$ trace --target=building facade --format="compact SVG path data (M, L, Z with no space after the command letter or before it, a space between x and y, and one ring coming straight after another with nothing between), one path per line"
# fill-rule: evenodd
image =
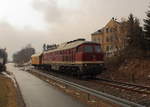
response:
M101 29L100 29L95 32L91 34L91 38L93 42L94 41L101 44L102 49L106 56L109 57L115 55L119 52L119 50L124 48L125 46L125 30L123 28L122 23L117 22L113 17L106 25L106 26Z

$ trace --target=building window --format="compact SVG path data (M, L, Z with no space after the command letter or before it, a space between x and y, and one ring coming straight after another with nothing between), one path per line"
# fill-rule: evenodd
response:
M97 42L97 38L93 38L93 41L96 42Z
M100 42L104 43L104 38L100 40L103 40Z
M109 42L109 37L106 37L106 42Z
M109 47L110 52L113 48L113 46L109 46Z
M109 51L109 46L107 46L106 49L106 51Z
M110 32L109 31L109 28L106 28L106 33Z
M98 39L96 39L96 43L98 43Z
M113 28L113 32L117 31L116 28Z
M111 33L113 31L111 27L110 30Z
M94 42L96 42L96 39L93 39Z
M95 38L93 41L97 43L100 43L100 39L99 38Z
M112 35L112 41L115 41L116 40L116 36L114 35Z
M114 40L114 36L112 36L114 35L110 36L110 41L113 42Z

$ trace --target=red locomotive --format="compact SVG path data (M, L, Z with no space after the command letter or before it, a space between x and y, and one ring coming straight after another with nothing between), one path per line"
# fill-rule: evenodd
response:
M104 55L102 51L101 52L100 44L93 42L89 41L85 41L85 39L79 39L72 41L68 42L55 46L56 47L52 49L44 52L40 54L36 54L32 56L32 65L36 67L40 67L45 68L50 70L51 69L55 70L69 74L81 76L89 76L93 77L102 72L104 64L104 58L103 60Z

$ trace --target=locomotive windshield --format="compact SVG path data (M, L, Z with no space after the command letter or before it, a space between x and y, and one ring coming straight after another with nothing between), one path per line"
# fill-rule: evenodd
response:
M95 46L95 52L99 53L101 50L100 51L100 46Z
M84 47L84 52L88 52L89 53L93 52L93 47L92 46L88 46L88 45Z
M99 45L86 45L78 47L77 51L79 52L92 53L94 52L99 53L101 52L101 49Z

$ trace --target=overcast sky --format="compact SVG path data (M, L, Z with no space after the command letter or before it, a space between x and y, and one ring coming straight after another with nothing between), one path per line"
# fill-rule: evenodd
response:
M90 34L104 26L112 17L116 17L119 21L122 17L127 18L130 13L132 13L140 19L141 23L143 23L143 18L145 18L145 12L147 11L150 4L148 0L0 0L0 48L6 48L10 58L12 54L26 45L31 43L34 48L38 51L40 51L43 43L48 43L50 44L59 43L78 38L85 38L90 41Z

